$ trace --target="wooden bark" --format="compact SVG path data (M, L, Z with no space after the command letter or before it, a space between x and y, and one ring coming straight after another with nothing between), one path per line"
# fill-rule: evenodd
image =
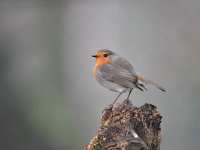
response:
M155 106L151 104L147 104L147 103L140 107L133 106L132 101L126 100L115 107L111 105L107 108L105 108L100 124L97 135L91 140L89 144L85 146L85 150L160 150L161 134L161 130L160 125L162 116L160 115Z

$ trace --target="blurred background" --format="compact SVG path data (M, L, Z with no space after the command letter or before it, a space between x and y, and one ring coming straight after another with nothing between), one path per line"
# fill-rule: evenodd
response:
M82 1L70 0L66 1L26 0L0 0L0 7L0 150L7 150L78 150L83 148L97 132L102 110L116 98L117 94L102 87L96 82L93 76L93 69L95 61L91 56L98 50L105 48L111 49L128 60L135 68L137 72L158 83L167 89L166 94L152 87L148 87L149 91L145 93L135 89L130 98L136 106L142 106L145 102L155 104L163 117L162 127L163 139L161 145L161 150L167 150L171 149L178 150L198 149L200 137L200 121L199 117L200 95L200 28L200 0L175 0L171 1L157 0L138 0L122 1L118 0L102 1ZM124 94L117 102L122 102L127 94Z

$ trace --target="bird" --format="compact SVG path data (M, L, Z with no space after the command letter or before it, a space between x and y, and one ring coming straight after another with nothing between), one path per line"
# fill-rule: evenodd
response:
M148 89L144 86L148 84L149 84L154 86L162 91L166 91L164 88L150 80L147 79L140 75L138 75L132 65L124 58L120 56L116 53L110 50L106 49L102 49L98 51L97 51L95 55L92 55L92 57L96 58L96 61L94 69L94 76L95 78L99 83L101 85L112 91L120 93L118 95L112 104L114 104L120 96L123 93L128 92L128 94L127 98L128 100L133 89L138 89L141 91L147 90Z

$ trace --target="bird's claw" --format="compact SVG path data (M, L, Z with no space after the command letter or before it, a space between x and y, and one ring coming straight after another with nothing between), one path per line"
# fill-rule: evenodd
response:
M109 110L112 110L113 106L113 104L108 105L110 106L104 108L102 111L102 113L103 113Z

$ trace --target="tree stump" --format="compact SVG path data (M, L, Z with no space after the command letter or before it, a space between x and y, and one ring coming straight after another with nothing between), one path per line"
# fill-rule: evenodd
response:
M160 125L162 117L156 109L156 106L147 103L138 108L131 103L133 102L126 100L114 108L112 104L107 108L104 109L103 115L101 119L100 127L98 130L98 134L91 140L89 144L85 146L85 150L160 150L161 134L161 130Z

